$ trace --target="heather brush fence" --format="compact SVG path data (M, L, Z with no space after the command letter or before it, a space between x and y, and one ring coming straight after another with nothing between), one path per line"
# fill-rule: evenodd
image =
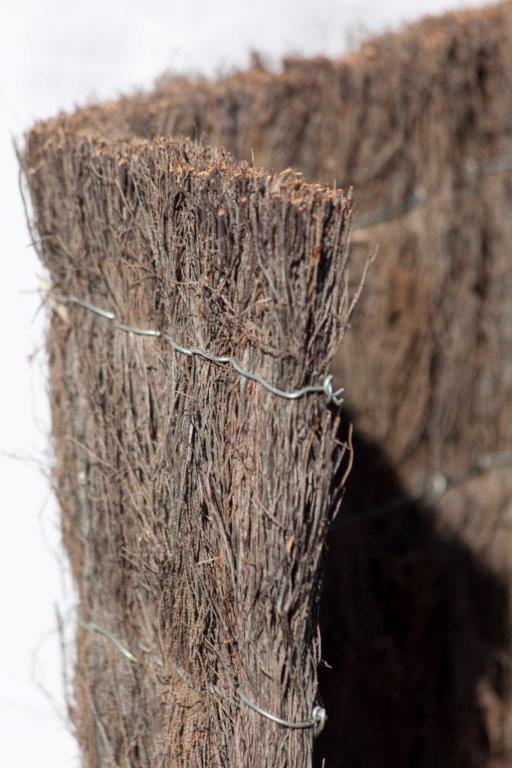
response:
M29 136L23 161L31 192L42 258L52 277L50 349L57 481L65 538L80 596L75 724L88 765L246 765L310 765L314 726L294 730L250 708L253 704L290 722L309 721L317 704L316 663L329 723L316 742L317 761L328 766L506 768L512 757L511 595L512 405L512 3L446 15L373 40L340 61L289 59L278 74L261 66L214 81L164 77L151 92L88 108L36 127ZM174 335L175 342L233 360L289 393L310 384L321 389L290 402L236 372L231 365L177 352L167 340L130 334L69 300L70 295L110 311L122 322ZM332 366L346 391L341 418L326 377ZM321 618L323 651L316 632L324 542L328 542ZM378 248L360 300L341 347L365 265ZM224 147L238 159L176 140L175 136ZM356 455L341 514L333 525L352 452ZM329 187L354 188L353 201ZM351 276L346 270L350 236Z
M41 257L53 281L48 299L53 309L49 340L56 477L64 537L79 598L74 723L86 765L310 766L313 735L323 724L316 674L320 651L317 623L323 548L327 529L339 506L345 446L337 441L339 419L327 370L350 316L351 304L345 279L350 202L344 193L306 184L293 173L272 176L234 162L227 154L172 140L103 139L67 118L36 127L29 135L24 161L35 211ZM246 376L251 371L284 391L272 391ZM290 722L276 724L266 713Z

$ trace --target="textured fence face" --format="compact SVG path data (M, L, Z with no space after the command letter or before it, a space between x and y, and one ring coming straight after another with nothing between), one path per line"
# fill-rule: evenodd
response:
M322 383L351 312L345 277L350 202L343 193L305 184L292 173L270 176L236 163L226 154L175 141L103 140L97 115L93 126L86 118L65 118L35 127L29 135L23 160L32 198L42 258L52 278L50 349L56 479L65 542L80 600L74 723L87 766L310 766L313 727L287 728L254 711L250 703L291 722L309 721L317 698L316 669L320 654L317 625L321 555L328 525L338 506L346 451L336 440L339 420L322 392L287 401L237 373L231 365L177 353L162 335L169 331L180 344L235 358L242 366L287 391ZM95 304L132 326L161 330L158 338L129 333L69 300L70 295ZM104 123L114 119L107 109Z
M79 293L132 323L174 329L180 341L231 355L283 388L322 382L338 331L320 316L338 307L346 318L343 257L344 197L303 186L288 175L270 178L156 138L162 135L191 135L272 170L295 167L309 179L355 186L355 278L368 253L380 248L337 365L356 426L355 472L346 497L347 519L331 534L323 621L325 656L334 669L322 672L322 686L331 725L317 742L329 765L508 766L512 752L510 629L511 542L507 519L512 491L510 470L468 472L485 452L510 452L512 445L511 313L512 191L512 4L425 21L398 35L380 37L340 62L290 60L280 75L257 68L214 82L163 80L154 93L83 111L32 133L26 158L44 260L60 293ZM308 764L312 731L281 729L242 705L232 691L239 683L250 700L277 714L301 721L315 703L314 577L327 522L311 499L328 500L327 475L336 424L314 396L291 404L236 376L228 367L179 357L161 340L127 336L106 322L56 300L51 335L57 475L67 544L81 591L81 617L118 637L139 660L133 664L105 637L85 629L79 637L78 699L82 704L75 718L82 743L90 755L117 753L128 763L147 765L177 742L190 751L176 763L242 765L246 754L272 753L267 764ZM436 494L417 499L438 472L455 482L435 484ZM358 512L383 508L386 513L357 527ZM309 262L312 240L329 261ZM258 200L236 186L246 183L264 191ZM249 245L240 258L243 269L231 269L242 242ZM184 545L186 535L199 541L195 556ZM282 606L292 605L294 621L282 618ZM230 615L218 609L224 599L235 607ZM296 485L307 474L315 485ZM259 638L253 649L244 638Z
M311 180L336 181L341 188L355 187L355 245L369 253L377 245L380 250L338 365L360 428L384 445L411 491L417 491L433 473L457 471L468 466L477 452L510 449L512 416L509 295L512 288L508 257L512 241L510 210L512 166L512 3L506 2L494 7L426 20L397 35L388 35L369 42L357 53L339 61L290 60L280 75L257 68L213 82L163 80L154 93L123 100L120 109L125 128L141 135L183 134L225 147L237 156L277 171L293 166Z
M123 102L125 124L147 134L184 134L207 140L270 169L297 168L310 180L336 181L342 188L355 187L355 241L359 248L380 250L339 365L361 428L380 441L416 488L424 475L466 464L476 451L493 450L511 438L510 355L503 366L501 356L511 349L508 301L511 277L506 257L512 238L509 210L512 161L512 4L507 2L491 8L429 19L401 33L372 40L358 53L340 61L289 61L281 75L256 69L212 82L163 81L155 93Z
M510 677L510 591L512 568L509 521L512 473L497 465L472 472L482 454L512 451L512 338L511 333L512 253L512 4L507 2L491 8L429 19L401 33L372 40L342 62L290 60L279 75L258 68L211 83L164 79L153 94L123 101L125 125L142 135L186 134L225 146L236 155L273 169L296 167L308 178L355 186L354 246L361 252L379 251L338 363L359 438L356 465L363 468L349 485L346 511L354 513L387 506L386 514L363 528L337 530L331 538L331 573L324 620L326 657L335 669L323 675L329 710L343 727L329 729L319 743L332 762L378 766L483 765L486 760L509 761L512 753L512 701ZM436 490L417 502L417 494Z

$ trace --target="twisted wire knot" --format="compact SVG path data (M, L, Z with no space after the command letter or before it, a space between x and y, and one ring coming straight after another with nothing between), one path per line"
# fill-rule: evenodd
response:
M251 709L260 715L281 726L292 729L312 729L314 737L321 733L325 725L327 718L325 709L319 705L315 705L312 711L310 719L303 721L290 721L280 717L266 710L254 702L245 695L241 688L237 688L236 692L240 700Z
M228 365L245 379L256 382L273 394L286 400L295 400L309 394L325 394L327 404L333 403L337 406L342 406L343 400L340 396L344 391L344 387L334 391L332 383L333 378L331 374L327 375L322 385L306 385L299 389L291 391L281 389L272 384L257 373L247 370L234 358L228 355L217 355L202 349L191 347L187 347L179 343L170 332L164 332L154 328L144 328L133 326L119 319L113 311L95 305L84 299L71 295L55 293L51 285L42 284L42 289L48 298L53 308L66 318L62 305L72 304L113 323L118 330L131 334L155 338L162 337L168 342L175 351L188 357L196 356L207 360L212 363Z
M326 377L322 386L323 391L326 397L327 404L333 403L337 406L341 406L344 401L340 396L344 391L344 387L337 390L333 390L333 375L329 373Z
M313 728L313 733L315 737L319 735L323 730L325 726L327 718L326 709L319 705L317 705L313 708L312 715L312 719L314 723Z

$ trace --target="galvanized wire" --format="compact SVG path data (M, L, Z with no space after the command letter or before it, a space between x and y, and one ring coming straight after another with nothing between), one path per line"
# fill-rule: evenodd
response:
M389 204L375 210L362 213L355 218L352 226L354 230L366 230L381 224L386 223L402 216L425 204L438 193L436 189L428 191L419 185L412 193L396 203ZM504 154L495 157L481 164L470 158L463 164L460 179L464 184L479 178L502 173L512 173L512 155Z
M157 329L142 328L129 325L118 319L113 311L102 308L74 295L60 294L47 290L48 295L52 298L52 303L59 302L63 304L74 304L89 312L112 322L118 330L137 335L164 338L176 352L190 357L194 356L201 357L213 363L230 365L240 376L257 383L276 396L289 400L295 400L309 394L325 394L326 403L340 407L343 402L342 394L345 388L335 390L333 386L333 376L330 374L325 377L321 385L308 385L293 391L289 391L278 388L266 380L260 375L245 369L234 357L216 355L195 347L187 347L177 341L170 332L162 332Z
M319 705L314 706L310 718L303 721L291 721L277 716L267 711L255 703L245 695L241 688L237 687L235 691L238 700L260 715L281 726L291 729L312 729L315 737L321 733L324 728L327 718L325 709ZM124 643L107 630L94 622L87 622L77 617L77 623L83 629L97 634L108 640L125 659L135 664L139 664L139 659L128 649ZM203 690L195 686L190 675L172 662L173 667L179 676L198 694L204 694ZM225 698L225 693L213 684L210 688L212 692ZM151 653L150 649L143 646L138 646L146 653ZM156 657L151 657L162 667L162 661ZM228 699L232 705L237 705L233 699Z
M310 719L300 722L294 722L279 717L267 711L247 698L240 688L237 688L237 695L241 701L254 711L279 725L292 729L305 729L312 728L315 736L319 735L324 728L327 718L326 712L324 708L318 705L313 708Z
M473 478L481 475L488 471L512 467L512 451L501 451L493 453L480 453L469 466L453 474L436 473L426 484L426 488L422 493L409 495L401 494L369 508L354 511L336 521L333 527L336 530L342 528L348 528L365 523L385 515L405 508L414 504L432 504L450 490Z

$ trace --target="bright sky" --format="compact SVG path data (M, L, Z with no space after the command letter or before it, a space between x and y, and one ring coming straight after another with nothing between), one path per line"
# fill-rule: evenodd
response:
M251 49L276 57L288 53L339 55L362 30L380 30L428 13L480 3L439 0L267 0L138 0L89 0L86 4L65 0L0 0L0 213L4 264L0 281L0 316L3 364L0 379L0 490L4 521L0 547L0 586L3 621L0 633L0 765L12 768L62 768L79 765L76 747L53 704L37 687L34 677L45 686L62 710L60 655L55 633L54 603L70 608L73 596L63 586L56 507L47 480L37 464L49 469L49 423L43 342L44 315L37 314L36 276L42 272L29 245L18 188L17 167L10 142L36 119L79 104L93 96L106 98L135 87L147 86L164 70L197 71L210 74L246 63ZM22 462L5 454L26 457Z

